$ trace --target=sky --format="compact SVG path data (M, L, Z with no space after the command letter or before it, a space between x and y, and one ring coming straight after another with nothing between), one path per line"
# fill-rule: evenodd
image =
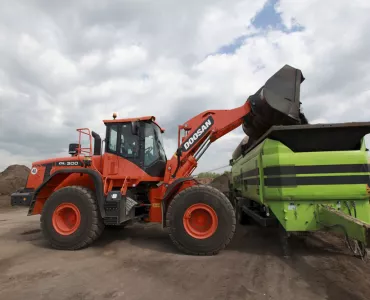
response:
M76 128L87 127L105 136L103 119L110 119L114 111L121 118L154 115L160 125L166 129L164 140L167 156L171 158L177 147L177 126L203 111L211 109L230 109L242 105L249 96L259 89L271 75L286 64L300 69L306 79L301 86L301 99L303 110L310 123L328 123L370 121L370 10L370 0L302 0L298 1L230 0L177 1L121 0L103 1L1 0L0 20L0 171L12 164L31 165L32 161L48 158L68 156L68 144L77 141ZM227 165L233 151L244 136L240 127L215 142L202 157L194 174Z

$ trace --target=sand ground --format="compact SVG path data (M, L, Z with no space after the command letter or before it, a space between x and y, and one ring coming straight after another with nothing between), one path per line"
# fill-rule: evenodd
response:
M287 260L281 254L281 246L274 229L266 229L252 226L239 226L235 237L229 247L218 255L211 257L196 257L184 255L176 250L165 232L157 225L137 225L120 230L106 230L101 238L90 248L73 252L51 250L45 242L39 229L39 216L26 217L26 209L12 208L0 210L0 299L54 299L160 299L164 300L201 299L262 299L307 300L320 299L335 300L348 299L352 300L370 299L370 270L369 263L365 263L349 253L342 240L327 234L318 234L305 239L292 239L293 256Z

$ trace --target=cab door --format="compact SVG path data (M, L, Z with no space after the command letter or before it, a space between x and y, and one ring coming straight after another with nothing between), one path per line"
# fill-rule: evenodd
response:
M107 124L106 139L106 144L104 158L103 176L105 177L111 175L127 176L127 174L131 174L133 169L142 168L141 150L139 140L139 134L134 133L132 122L123 122L121 123L115 123Z
M118 174L119 166L119 162L117 154L118 146L118 133L119 125L117 124L110 124L107 126L106 139L106 145L105 152L103 158L104 162L103 171L103 177L107 177L111 175L116 175Z

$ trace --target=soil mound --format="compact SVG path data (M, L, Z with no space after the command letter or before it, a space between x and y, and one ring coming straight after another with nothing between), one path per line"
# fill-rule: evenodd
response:
M229 183L231 179L231 174L229 173L225 173L213 179L213 181L209 184L224 193L228 193L229 189Z
M2 172L0 172L0 196L9 195L19 189L25 186L30 169L27 167L23 165L12 165L8 167Z

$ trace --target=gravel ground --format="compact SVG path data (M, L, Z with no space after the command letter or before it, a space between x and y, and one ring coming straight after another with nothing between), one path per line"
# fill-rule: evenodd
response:
M39 230L39 216L27 217L25 209L9 209L0 211L0 299L53 299L151 299L155 298L164 300L201 299L265 299L304 300L321 299L334 300L349 299L353 300L370 299L370 265L350 255L341 239L325 234L320 234L304 239L293 238L292 243L293 256L288 259L282 258L280 245L275 231L252 226L238 227L236 235L228 249L213 257L194 257L181 254L174 247L165 232L155 225L137 225L120 230L106 230L101 239L88 249L73 252L59 251L49 249Z
M7 195L0 195L0 209L4 208L8 208L12 206L10 206L10 201L11 197Z

